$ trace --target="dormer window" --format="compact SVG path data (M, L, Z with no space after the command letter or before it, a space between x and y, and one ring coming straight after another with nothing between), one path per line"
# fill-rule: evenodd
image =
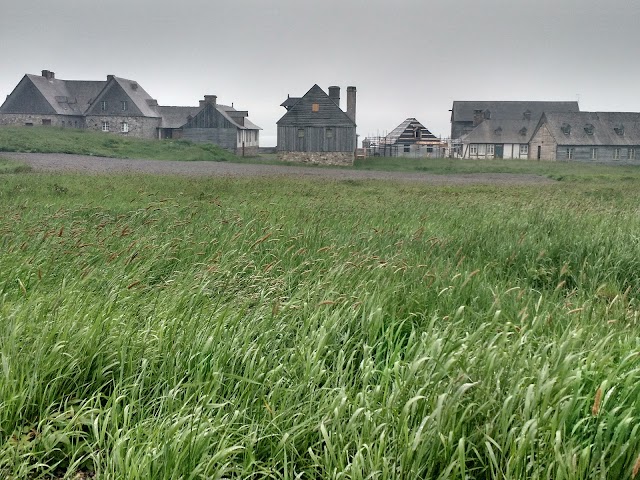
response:
M562 131L564 135L569 135L571 131L571 127L569 124L565 123L563 123L561 127L561 131Z
M623 125L618 125L620 126L615 127L614 130L616 134L620 136L624 136L624 134L625 130Z
M488 109L484 111L484 119L491 119L491 114L490 109L489 111Z
M416 139L420 139L421 137L421 130L419 127L414 129L414 138Z
M494 132L497 135L501 135L502 133L502 129L503 128L499 127L495 129Z
M584 128L585 133L590 136L594 134L594 126L591 124L587 124Z
M531 118L531 111L529 110L525 110L527 111L523 112L523 119L528 120L532 119Z
M519 130L519 134L522 136L526 136L527 132L527 128L525 127L524 127Z

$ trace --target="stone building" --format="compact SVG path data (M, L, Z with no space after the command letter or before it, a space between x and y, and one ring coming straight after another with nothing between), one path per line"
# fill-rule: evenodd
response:
M277 150L279 158L285 161L340 165L352 165L357 144L355 117L356 113L356 87L347 87L347 112L340 109L340 88L336 86L329 87L329 94L325 93L318 85L314 85L303 97L288 97L281 105L287 109L286 113L277 123Z
M622 112L570 112L556 113L544 113L533 133L530 143L530 158L541 160L576 161L603 163L640 164L640 113Z
M81 81L56 79L54 73L44 69L41 76L26 74L0 107L0 125L53 126L68 128L81 128L141 138L185 138L198 142L214 143L235 153L251 155L258 152L260 128L248 120L246 111L238 111L231 106L217 105L216 96L208 94L198 107L162 107L136 81L108 75L106 81Z

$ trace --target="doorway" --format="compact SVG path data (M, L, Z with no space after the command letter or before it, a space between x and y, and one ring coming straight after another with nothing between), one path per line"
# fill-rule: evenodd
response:
M496 144L494 148L494 153L495 153L494 157L498 159L502 159L504 155L504 144Z

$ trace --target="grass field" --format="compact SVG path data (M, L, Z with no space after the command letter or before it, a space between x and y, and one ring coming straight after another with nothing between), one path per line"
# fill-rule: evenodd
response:
M507 188L492 186L446 187L372 181L327 181L217 178L197 179L129 175L90 176L19 172L0 176L0 478L73 478L78 472L93 473L100 479L227 478L342 478L540 479L640 478L640 170L563 164L563 180L555 185ZM555 165L541 173L556 176Z

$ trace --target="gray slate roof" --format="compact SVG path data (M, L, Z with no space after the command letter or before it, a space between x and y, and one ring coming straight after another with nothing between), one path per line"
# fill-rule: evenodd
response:
M284 116L279 119L276 123L280 126L301 126L324 127L356 127L355 122L343 111L336 104L316 83L312 88L291 107ZM318 104L318 111L314 112L312 109L312 104Z
M108 81L74 81L54 79L49 80L43 76L27 74L28 78L36 87L58 114L63 115L83 115L89 106L90 101L94 100L103 89Z
M165 106L159 106L158 109L162 119L162 128L179 128L186 124L188 116L195 117L203 107Z
M541 117L544 112L579 112L578 102L510 101L492 101L465 102L454 102L452 117L453 121L473 121L474 110L483 110L484 120L469 133L461 138L464 143L528 143Z
M149 102L155 100L135 81L113 76L113 80L120 85L135 104L145 117L160 117L157 105L157 101L155 106L149 104Z
M622 112L574 112L572 113L545 113L540 122L540 127L545 124L558 145L597 146L635 146L640 145L640 113ZM616 128L621 134L617 133Z

